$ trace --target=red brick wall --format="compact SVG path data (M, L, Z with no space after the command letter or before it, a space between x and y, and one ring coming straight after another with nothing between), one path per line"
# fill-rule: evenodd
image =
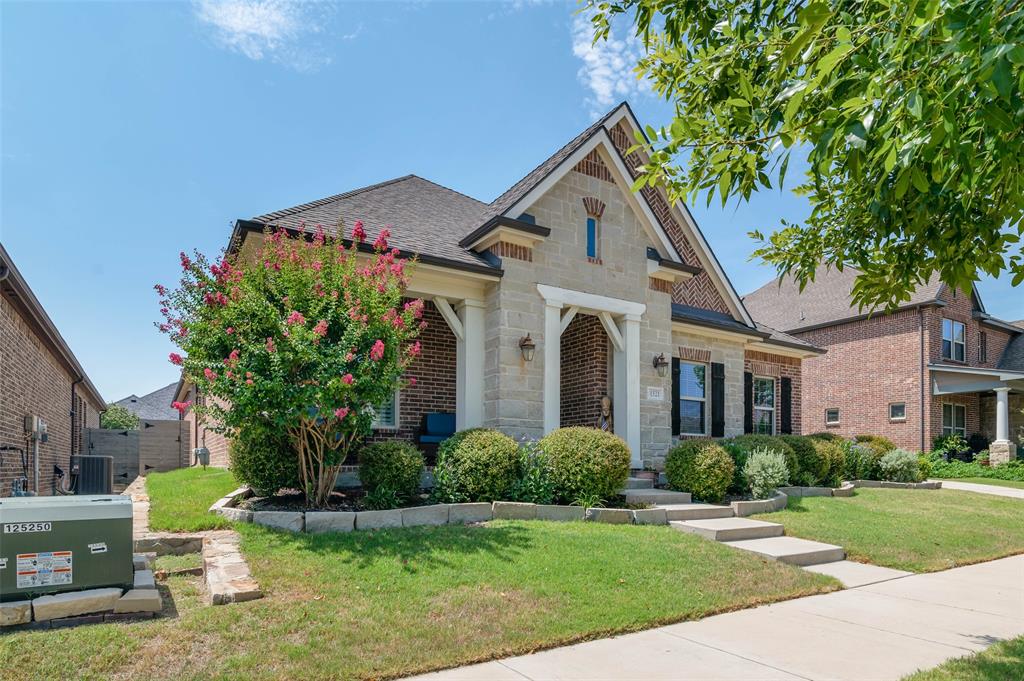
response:
M756 351L747 350L744 354L744 371L759 377L775 377L775 431L778 435L782 432L781 409L781 378L786 377L791 378L791 420L792 434L802 434L802 397L803 393L801 363L800 359Z
M942 358L942 320L946 318L965 323L966 349L966 366L976 366L992 368L997 365L1006 346L1010 339L1010 334L990 327L983 326L972 317L972 305L971 296L961 291L954 295L951 289L944 289L939 298L947 304L943 307L934 307L925 309L926 323L929 334L928 350L930 362L958 364L957 362ZM985 362L980 361L980 334L983 330L987 335L987 358Z
M98 415L103 405L90 402L79 391L75 406L76 414L73 435L71 386L73 378L58 359L40 339L19 308L5 297L0 297L0 445L9 445L31 450L24 432L24 416L32 413L43 418L48 424L48 442L40 444L40 494L52 495L53 465L68 471L73 441L77 452L81 450L83 426L98 427ZM0 452L0 496L10 495L12 478L23 475L20 454L13 452ZM31 489L33 463L29 455L29 484Z
M574 426L595 426L600 416L600 400L608 391L608 340L600 320L594 315L577 314L561 336L561 373L560 382L561 390L560 423L561 427Z
M400 439L414 442L420 430L423 414L439 412L456 413L456 338L432 302L425 302L423 314L427 327L421 331L419 338L422 351L406 372L405 378L416 378L416 384L404 388L400 393L398 402L399 416L399 429L377 430L368 441Z
M909 310L800 333L799 337L814 345L828 350L827 354L803 360L802 433L829 431L845 437L868 433L888 437L902 448L920 449L921 407L920 374L920 319L918 310ZM900 422L890 422L888 410L891 402L905 402L907 420ZM825 426L825 409L840 409L839 426ZM929 407L926 394L925 414Z
M222 434L216 432L210 428L211 422L203 420L196 424L196 413L190 409L185 415L184 419L189 425L188 429L190 441L196 443L194 447L206 447L210 453L210 466L229 468L229 451L230 440ZM195 403L197 391L194 385L189 392L188 400ZM194 460L190 451L188 465L192 464Z

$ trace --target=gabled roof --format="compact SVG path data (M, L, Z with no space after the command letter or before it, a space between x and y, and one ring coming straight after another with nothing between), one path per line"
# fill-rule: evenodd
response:
M814 281L808 283L802 293L794 278L775 279L743 297L743 303L754 318L771 327L790 332L823 326L867 316L872 311L859 309L851 304L853 286L860 270L847 266L842 271L821 265L817 270ZM935 273L928 282L914 291L910 300L901 305L901 309L940 302L942 286L939 276Z
M142 419L155 420L179 420L179 412L170 406L174 400L178 383L177 381L141 397L135 395L131 395L115 402L117 406L122 406Z
M1024 332L1011 339L1006 347L997 368L1010 371L1024 371ZM1014 326L1020 326L1020 322L1015 322ZM1024 329L1024 325L1020 328Z
M784 333L760 323L755 322L756 328L752 329L728 315L720 312L673 303L672 308L672 321L684 323L746 335L766 343L816 353L823 353L826 351L803 340Z

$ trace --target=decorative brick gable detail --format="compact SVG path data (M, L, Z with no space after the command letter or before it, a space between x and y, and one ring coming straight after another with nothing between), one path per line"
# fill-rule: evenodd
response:
M711 349L704 349L678 346L678 355L680 360L704 363L711 363Z
M574 426L595 426L600 415L600 398L608 392L608 340L600 321L595 315L577 314L561 336L561 394L560 423L561 427Z
M649 288L652 290L668 294L672 294L673 290L673 284L669 280L659 279L653 277L649 277Z
M610 183L614 183L614 179L610 171L600 156L597 150L593 150L572 169L583 174Z
M490 252L498 257L506 257L527 262L533 262L532 248L526 246L499 241L488 249Z
M731 312L707 272L703 271L691 278L674 284L673 297L674 302L728 314ZM673 217L668 203L656 189L646 185L641 192L672 242L679 251L683 261L687 264L699 267L702 266L694 249L687 240L681 227ZM638 175L636 168L647 162L637 152L627 155L626 151L633 145L621 122L608 132L614 145L623 156L630 175L634 178Z
M600 219L602 216L606 207L603 201L597 198L588 196L582 199L583 204L588 216L593 218Z

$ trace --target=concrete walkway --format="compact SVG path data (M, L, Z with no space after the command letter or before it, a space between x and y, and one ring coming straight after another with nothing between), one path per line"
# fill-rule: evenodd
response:
M943 489L952 489L1013 498L1024 499L1024 489L1005 487L994 485L990 485L949 480L941 480Z
M974 653L998 641L1024 635L1024 555L936 573L907 576L840 591L659 628L441 672L417 678L430 681L479 679L491 681L640 679L646 681L665 679L735 680L818 679L825 680L894 681L918 669L934 667L948 659Z

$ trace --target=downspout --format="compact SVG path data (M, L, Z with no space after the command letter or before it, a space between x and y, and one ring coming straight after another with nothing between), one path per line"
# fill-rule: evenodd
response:
M919 307L919 334L920 346L919 369L919 392L920 444L920 451L926 451L925 442L926 435L925 416L925 341L924 324L923 307Z
M79 377L72 382L71 387L71 405L70 414L71 426L70 449L70 455L74 455L78 453L76 449L75 425L76 417L76 385L82 382L83 378Z

